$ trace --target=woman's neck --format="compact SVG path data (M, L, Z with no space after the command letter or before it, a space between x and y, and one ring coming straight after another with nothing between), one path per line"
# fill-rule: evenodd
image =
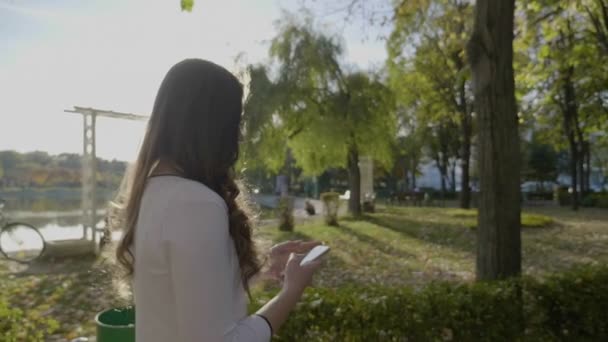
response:
M161 159L157 163L153 168L150 176L168 175L183 176L183 170L173 162Z

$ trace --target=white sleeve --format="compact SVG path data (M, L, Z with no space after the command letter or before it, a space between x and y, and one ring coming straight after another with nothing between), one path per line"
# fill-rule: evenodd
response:
M180 199L170 205L166 212L163 236L168 246L168 256L176 311L179 336L176 336L176 341L185 342L230 341L265 342L270 341L271 336L270 327L262 317L252 315L234 323L232 316L234 289L232 267L230 263L232 240L229 235L227 209L216 202L207 200L190 200Z

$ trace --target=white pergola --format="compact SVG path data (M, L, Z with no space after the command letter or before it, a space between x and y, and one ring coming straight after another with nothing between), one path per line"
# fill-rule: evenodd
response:
M140 121L147 121L149 116L128 113L124 113L85 107L74 106L73 109L68 109L64 112L79 114L83 116L83 145L82 168L82 210L83 236L82 240L86 240L88 235L91 236L90 250L97 254L99 251L99 245L97 241L98 228L96 226L97 221L96 208L96 173L97 169L96 160L96 121L97 117L105 117L117 119ZM89 230L90 234L87 234Z

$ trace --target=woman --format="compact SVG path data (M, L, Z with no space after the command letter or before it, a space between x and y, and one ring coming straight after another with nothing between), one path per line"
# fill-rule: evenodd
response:
M247 317L246 307L249 284L261 268L252 237L252 227L247 215L238 202L239 190L234 178L233 168L237 160L243 89L237 79L224 68L207 61L191 59L180 62L169 71L159 89L143 143L136 163L125 209L126 231L117 251L118 260L134 278L134 290L136 310L136 339L143 342L256 341L269 341L273 331L279 329L311 280L314 272L320 265L318 261L300 267L302 255L318 243L289 242L272 248L270 274L283 276L282 290L255 314Z

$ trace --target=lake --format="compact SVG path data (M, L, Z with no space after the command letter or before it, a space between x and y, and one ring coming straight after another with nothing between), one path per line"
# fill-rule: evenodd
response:
M81 239L85 236L82 221L79 195L49 197L45 196L39 196L26 198L19 196L4 197L6 204L3 211L8 221L16 221L26 223L38 228L45 241L51 241ZM276 206L276 196L258 194L252 197L252 201L260 207L261 219L266 220L275 217L272 207ZM104 224L103 220L108 201L112 197L107 195L97 200L98 206L97 213L99 220L97 224L97 228L103 228ZM294 213L295 217L307 217L304 208L304 199L299 198L295 200ZM112 232L112 240L120 240L121 232ZM320 213L321 205L319 201L312 201ZM91 239L90 233L86 238Z

